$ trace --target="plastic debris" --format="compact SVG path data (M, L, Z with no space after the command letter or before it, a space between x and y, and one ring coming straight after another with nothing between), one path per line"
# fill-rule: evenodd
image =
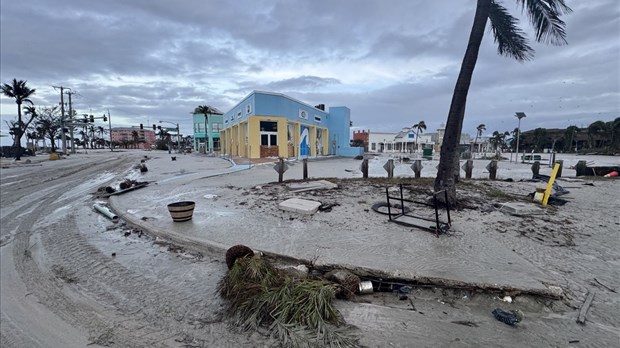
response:
M511 296L504 296L504 297L500 299L500 300L504 302L511 303L512 301L512 300Z
M408 294L412 291L412 287L408 286L403 286L399 288L399 292L403 294Z
M524 316L522 312L518 310L508 312L503 310L499 308L495 308L492 312L496 319L508 325L514 325L519 322L524 318Z

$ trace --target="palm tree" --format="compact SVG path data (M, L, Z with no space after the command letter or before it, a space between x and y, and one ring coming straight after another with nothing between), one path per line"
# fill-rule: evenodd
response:
M484 124L479 124L476 129L477 129L476 136L474 143L474 146L476 146L478 138L482 136L483 132L486 131L486 125ZM479 149L478 150L479 152ZM473 151L472 152L473 154Z
M103 135L108 131L103 127L101 126L97 126L96 130L100 137L100 139L103 139ZM101 145L101 142L97 141L97 145ZM105 142L102 144L105 145Z
M485 32L486 23L490 21L491 29L498 47L498 54L512 57L521 62L533 59L533 50L529 45L523 31L517 26L518 22L498 0L478 0L473 23L468 43L454 91L451 103L441 150L440 162L434 187L435 191L448 190L448 203L452 205L456 203L456 186L459 174L459 155L458 148L465 112L467 97L480 46ZM562 0L516 0L521 9L527 13L536 35L536 41L558 45L565 44L565 24L559 17L572 11Z
M138 143L139 135L138 131L134 130L133 130L131 134L132 139L132 143L134 146L135 149Z
M217 110L207 105L201 105L197 107L194 110L193 114L204 114L205 118L205 129L204 131L205 135L204 139L205 143L205 149L207 149L211 150L212 146L209 146L208 122L208 115L211 114L215 114L219 115L222 113Z
M418 136L421 131L423 133L427 128L427 127L424 121L421 121L416 124L412 126L412 129L416 129L415 145L415 149L417 153L418 147Z
M576 134L578 133L579 129L576 125L570 125L565 131L564 136L567 141L565 145L565 150L569 152L572 148L573 141Z
M18 119L14 142L15 151L16 155L15 160L21 160L21 139L26 127L22 121L21 107L24 102L31 104L33 104L29 98L37 91L26 86L27 81L21 80L17 80L14 78L11 85L6 83L1 86L2 93L9 98L14 98L18 107Z
M505 140L508 135L510 135L510 132L506 131L503 133L497 132L499 131L494 131L491 136L490 140L489 140L494 147L495 151L501 150L501 149L505 148L506 144Z
M587 129L589 142L589 148L598 147L606 146L605 145L607 138L605 133L609 133L611 135L611 128L604 122L599 120L589 125ZM602 141L600 141L600 134L604 137ZM594 136L599 135L598 138ZM611 141L611 136L610 138Z

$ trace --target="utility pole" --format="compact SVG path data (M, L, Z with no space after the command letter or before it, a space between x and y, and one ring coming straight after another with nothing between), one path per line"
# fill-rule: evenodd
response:
M64 117L65 119L64 100L64 87L62 86L52 86L54 89L59 88L60 90L60 95L61 103L60 101L61 111L61 123L62 145L62 150L64 155L68 154L67 153L66 140L65 126L65 122Z
M66 92L69 98L69 118L71 124L73 121L72 97L72 95L77 93L70 90ZM75 154L76 153L74 139L73 129L73 125L71 125L70 129L69 127L71 142L71 154Z
M110 114L109 109L107 110L108 114L109 129L110 141L110 150L113 152L112 135L111 119L111 115Z

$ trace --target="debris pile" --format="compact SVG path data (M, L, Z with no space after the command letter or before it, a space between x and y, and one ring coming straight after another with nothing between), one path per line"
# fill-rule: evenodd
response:
M234 325L243 331L267 329L272 336L280 340L284 345L293 347L323 345L329 346L352 347L357 346L357 341L347 333L347 327L341 315L334 306L333 302L339 286L324 279L301 279L289 276L284 270L278 269L261 256L249 254L235 259L231 268L218 285L219 294L227 300L227 310L235 320ZM227 253L227 262L228 256L241 255L237 252ZM242 251L241 246L235 246L235 251Z

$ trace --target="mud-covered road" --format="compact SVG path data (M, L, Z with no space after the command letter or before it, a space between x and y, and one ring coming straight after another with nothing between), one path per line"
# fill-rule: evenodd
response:
M168 251L169 246L154 244L152 239L128 227L116 226L91 210L95 199L91 194L99 187L123 177L139 159L139 153L116 153L46 163L42 165L2 169L1 244L1 347L76 347L97 346L135 347L216 346L221 347L268 346L274 343L261 335L233 334L218 315L220 302L214 288L226 268L225 264L215 259Z
M3 169L0 176L1 201L0 220L0 266L1 347L278 347L279 343L260 333L237 333L220 314L221 301L214 288L226 270L222 255L192 254L174 246L160 243L139 229L121 223L115 224L93 211L93 204L100 201L91 194L99 187L117 183L135 171L134 166L143 158L144 152L95 152L87 156ZM427 287L414 289L407 295L386 293L361 296L354 302L337 301L337 305L347 322L355 326L352 332L363 347L561 347L612 346L618 343L617 291L613 276L619 274L604 262L595 276L614 291L600 285L585 283L597 294L586 326L574 323L582 297L575 295L564 301L517 296L511 304L499 300L496 294L487 294L476 291ZM576 243L583 246L576 251L561 248L545 249L562 267L546 260L540 266L566 280L566 289L576 292L591 276L588 270L579 267L597 259L601 244L577 235ZM525 321L514 327L495 321L490 311L497 307L523 310L527 315ZM519 248L517 237L504 233L509 242ZM611 263L617 262L616 254L605 252ZM560 262L569 252L578 255ZM612 238L610 248L619 241Z

